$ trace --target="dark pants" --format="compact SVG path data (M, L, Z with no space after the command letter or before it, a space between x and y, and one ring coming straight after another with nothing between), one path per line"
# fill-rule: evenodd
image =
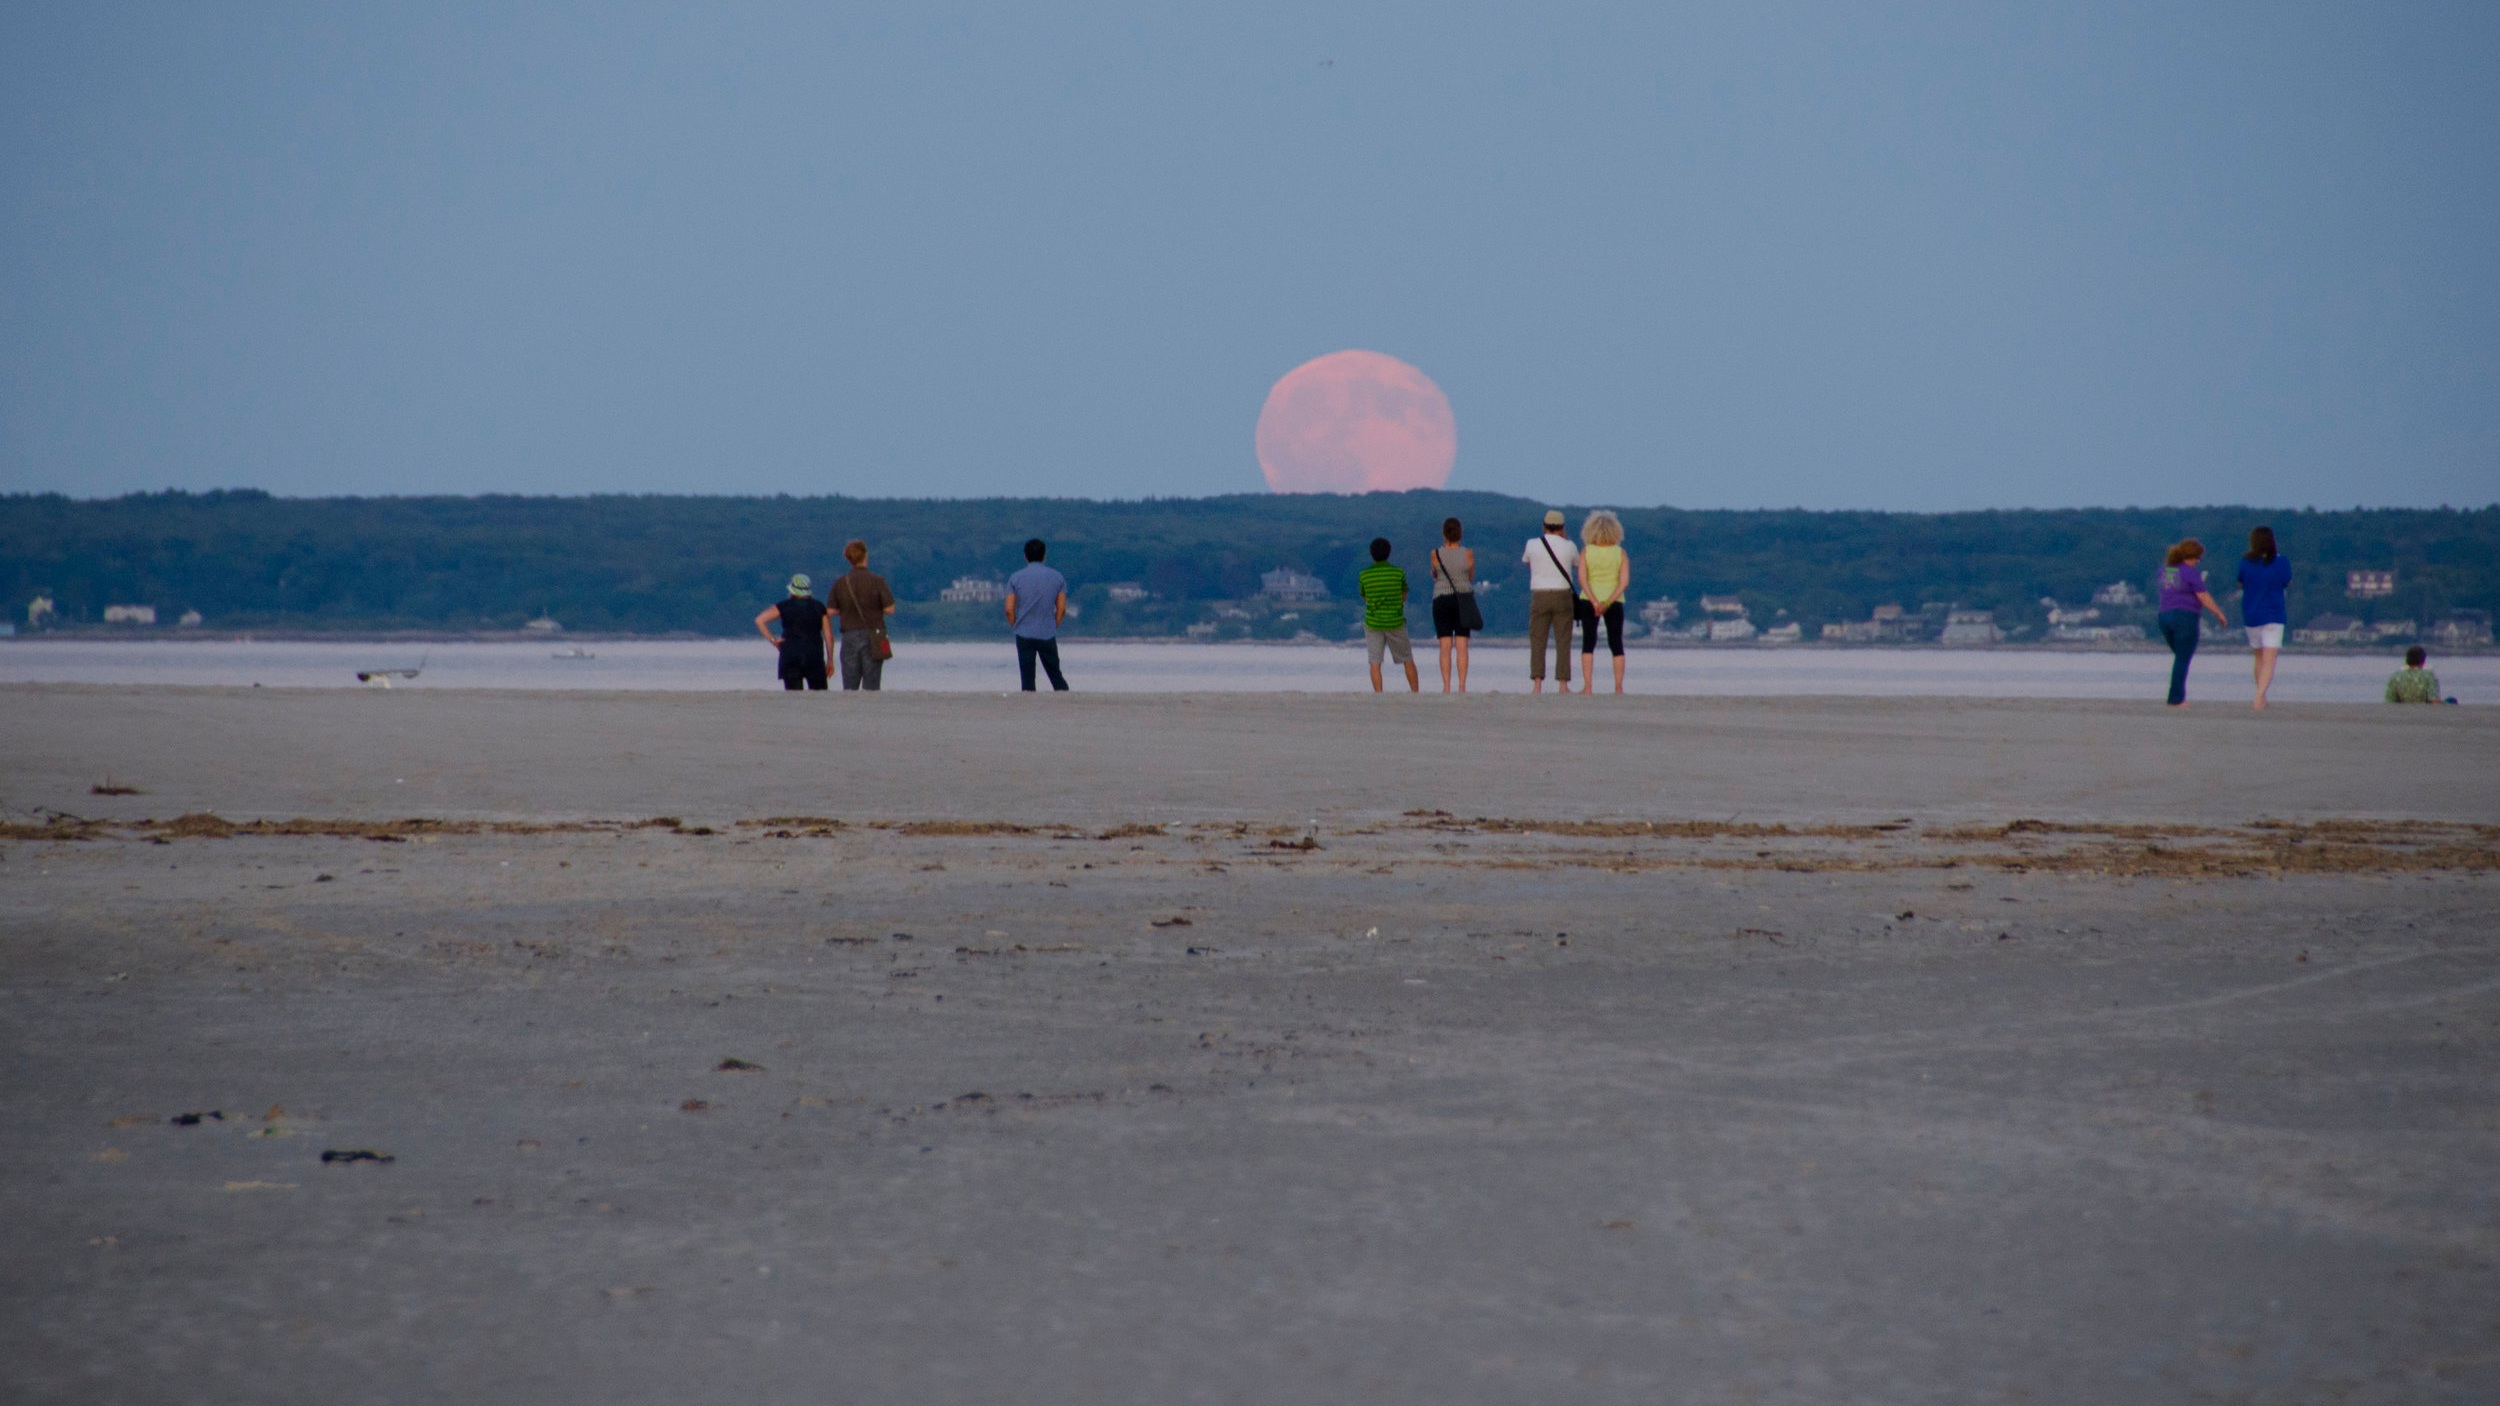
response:
M1620 658L1623 654L1624 602L1618 601L1609 605L1601 615L1595 611L1593 603L1583 600L1584 612L1579 616L1582 632L1581 652L1585 655L1594 654L1599 630L1602 623L1611 654Z
M877 657L875 646L876 632L872 630L845 630L841 632L839 647L842 684L844 691L880 691L883 660Z
M1036 660L1040 660L1054 691L1068 691L1069 687L1061 671L1056 639L1033 639L1018 635L1016 641L1022 691L1036 691Z
M828 687L827 662L820 651L796 651L784 646L780 659L779 674L786 691L806 690L823 691Z
M2186 697L2186 683L2192 659L2200 640L2200 614L2192 610L2172 610L2158 613L2158 623L2163 637L2174 654L2167 701L2172 705L2184 704Z

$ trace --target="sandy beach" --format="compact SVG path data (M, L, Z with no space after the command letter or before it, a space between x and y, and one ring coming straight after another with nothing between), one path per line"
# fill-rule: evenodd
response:
M2302 703L2269 711L2047 700L663 694L33 687L0 687L0 996L6 1003L0 1204L15 1232L0 1278L0 1395L19 1401L1752 1401L2487 1400L2500 1391L2500 1235L2490 1210L2500 1133L2500 713Z

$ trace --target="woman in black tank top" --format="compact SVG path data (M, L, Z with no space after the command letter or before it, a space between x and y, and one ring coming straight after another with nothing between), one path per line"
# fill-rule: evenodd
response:
M1429 560L1429 574L1432 580L1431 606L1444 693L1452 692L1454 657L1456 692L1467 692L1469 637L1483 622L1473 594L1475 553L1460 543L1463 531L1460 520L1452 516L1442 524L1443 545L1434 549Z

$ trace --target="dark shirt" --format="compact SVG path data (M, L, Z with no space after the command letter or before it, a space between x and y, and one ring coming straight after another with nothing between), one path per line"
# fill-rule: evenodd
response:
M781 643L783 651L820 659L824 653L823 625L830 611L826 605L810 596L790 596L776 604L782 631Z
M832 605L839 611L841 628L845 633L882 628L887 607L895 604L895 598L883 577L862 567L853 569L836 582L831 593Z

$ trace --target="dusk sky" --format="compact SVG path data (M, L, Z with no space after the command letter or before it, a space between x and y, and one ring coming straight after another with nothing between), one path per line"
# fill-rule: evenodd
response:
M1276 378L1315 356L1360 347L1411 362L1448 394L1459 445L1450 486L1585 503L1924 509L2082 505L2481 505L2500 501L2500 4L2457 4L1205 6L117 4L0 9L0 491L254 487L286 494L692 492L1123 496L1264 491L1252 428Z

